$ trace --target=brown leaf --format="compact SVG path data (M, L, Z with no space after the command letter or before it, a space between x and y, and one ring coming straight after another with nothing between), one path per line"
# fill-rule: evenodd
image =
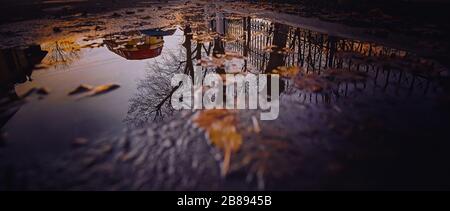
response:
M36 93L40 95L47 95L51 92L50 91L48 88L44 87L40 87L36 89Z
M44 95L48 95L50 93L50 89L49 89L45 87L35 87L31 88L27 91L20 97L24 98L30 96L30 95L35 93L36 94L43 96Z
M296 66L289 66L291 67L284 66L280 66L273 70L272 69L272 73L278 74L282 76L283 77L289 77L287 78L295 77L300 71L300 67Z
M94 88L93 87L89 85L83 84L80 85L76 88L68 93L68 95L73 95L82 93L90 91Z
M255 116L252 116L253 131L256 133L260 133L261 132L261 128L258 122L258 121Z
M90 96L95 96L109 92L116 89L120 87L120 85L116 84L104 84L106 85L101 85L96 87L93 89L91 94L88 95Z
M223 151L224 155L221 171L222 176L226 176L227 173L230 167L231 154L239 150L241 146L242 142L242 136L237 130L236 126L237 122L237 118L234 112L222 109L214 109L210 110L201 111L194 121L199 127L205 129L209 139L212 144Z

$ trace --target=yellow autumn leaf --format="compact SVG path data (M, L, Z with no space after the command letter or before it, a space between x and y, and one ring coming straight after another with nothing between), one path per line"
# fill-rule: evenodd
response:
M202 128L206 129L211 126L212 122L213 122L220 119L221 118L226 117L224 116L229 115L229 111L222 109L213 109L211 110L205 110L200 113L194 120L199 127Z
M223 162L221 167L221 171L222 177L226 175L230 167L231 155L233 152L237 152L240 148L242 144L242 138L241 134L237 131L236 125L237 121L235 113L227 110L221 109L216 109L212 110L208 110L200 112L198 116L193 121L201 128L205 129L206 132L209 139L214 146L223 151L224 155L223 158Z
M116 84L104 84L106 85L101 85L94 88L89 96L95 96L100 94L104 94L105 93L116 89L120 87L120 85Z
M68 93L68 95L73 95L82 93L90 91L94 88L93 87L89 85L83 84L80 85L76 88Z
M300 68L297 66L292 66L288 67L284 66L280 66L273 70L272 69L272 73L278 74L282 76L283 77L294 77L300 72Z

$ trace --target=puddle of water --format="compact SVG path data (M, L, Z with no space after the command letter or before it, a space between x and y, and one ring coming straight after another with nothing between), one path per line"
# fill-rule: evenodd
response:
M21 96L34 87L45 87L50 93L46 96L35 97L29 96L16 114L4 125L3 130L8 132L8 137L18 143L32 139L37 139L50 144L58 150L58 145L65 145L69 140L79 137L93 138L100 134L113 131L120 132L125 128L124 120L129 106L129 99L136 93L137 81L145 77L147 69L155 64L158 58L177 50L182 38L182 32L178 30L166 35L157 37L153 36L141 36L145 43L137 43L132 39L122 48L115 48L119 41L105 40L105 47L91 48L81 48L77 41L57 41L53 43L46 43L40 46L35 46L22 50L5 51L4 55L21 57L22 60L11 60L4 57L4 62L13 62L17 61L15 69L4 69L4 73L9 73L9 89L10 95ZM120 88L100 96L94 97L87 97L82 94L72 96L67 94L81 84L88 84L96 86L112 82L119 84ZM33 65L40 62L48 68L33 71ZM36 143L37 145L47 149L47 143ZM135 44L140 44L137 48ZM23 133L24 128L27 132Z
M2 131L7 133L12 146L29 154L57 153L66 148L71 141L80 137L92 139L106 135L120 135L126 128L148 124L159 124L163 120L179 114L173 110L169 102L174 89L170 84L170 76L175 73L191 73L195 70L220 73L279 73L282 77L280 88L281 101L280 116L277 120L265 122L256 120L259 111L238 111L230 118L197 112L202 122L198 126L205 129L208 138L223 151L222 176L234 171L240 166L249 165L258 177L258 187L264 188L264 181L258 175L267 173L267 168L276 168L281 173L289 171L287 166L277 166L273 164L284 153L292 153L291 148L299 147L295 140L306 139L312 141L323 140L330 148L343 147L329 141L345 139L359 127L373 127L365 125L356 125L369 118L368 124L383 122L388 127L396 125L398 131L408 131L408 126L402 124L411 120L415 128L422 126L421 122L429 115L430 125L438 125L440 120L436 107L445 88L441 86L440 79L448 74L448 70L432 59L419 57L416 53L368 42L333 36L256 17L240 16L224 13L201 17L184 14L183 21L172 29L151 29L110 34L98 39L85 40L81 37L52 41L24 48L5 49L0 52L2 97L14 102L34 87L44 87L48 94L31 94L11 112L7 102L3 103ZM81 84L96 86L110 83L119 84L119 88L94 97L89 97L89 92L73 95L67 94ZM245 154L229 155L240 150L253 152L255 156ZM384 113L393 114L403 109L396 115L387 115L381 119L369 119ZM190 117L178 116L174 121L189 121ZM408 117L411 112L417 114L417 118ZM367 135L374 135L377 130L370 130ZM309 149L301 149L302 154Z

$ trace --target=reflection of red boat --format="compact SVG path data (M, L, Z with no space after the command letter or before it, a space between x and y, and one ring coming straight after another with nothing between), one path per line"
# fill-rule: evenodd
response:
M108 45L108 41L105 41L108 47L108 49L117 54L129 60L140 60L145 59L154 58L160 55L162 51L163 47L163 43L161 43L154 45L144 45L131 48L123 48L111 47L109 46L114 46L114 44Z
M125 51L115 52L115 53L120 55L125 58L131 60L139 60L143 59L152 58L156 57L160 55L162 50L162 45L160 48L152 49L142 49L134 51Z
M165 31L160 29L151 29L147 30L128 32L108 36L104 41L107 46L109 50L129 60L139 60L151 58L155 58L161 54L164 42L163 36L172 35L175 30L169 30Z

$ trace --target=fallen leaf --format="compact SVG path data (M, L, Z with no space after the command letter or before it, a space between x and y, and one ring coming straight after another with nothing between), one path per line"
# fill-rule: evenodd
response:
M242 137L236 128L237 120L236 114L228 110L220 109L209 110L201 111L194 121L199 127L205 129L206 132L209 139L214 146L222 150L224 154L223 158L223 162L221 168L221 175L225 177L228 172L230 167L231 155L233 152L237 152L240 148L242 144Z
M94 88L89 96L95 96L109 92L116 89L120 87L120 85L116 84L104 84L106 85L101 85Z
M287 66L280 66L273 70L272 69L272 73L278 74L282 76L283 77L287 77L289 78L294 77L300 72L300 68L297 66L285 67Z
M50 91L48 88L44 87L40 87L36 89L36 93L40 95L47 95L51 92Z
M90 91L94 88L93 87L89 85L83 84L80 85L76 88L68 93L68 95L73 95L82 93Z
M259 133L261 132L261 129L258 122L257 118L254 116L252 116L252 118L253 128L254 132Z
M30 96L31 94L35 93L42 96L44 95L48 95L50 92L50 90L48 88L44 87L35 87L31 88L26 92L22 95L22 99L23 98Z

